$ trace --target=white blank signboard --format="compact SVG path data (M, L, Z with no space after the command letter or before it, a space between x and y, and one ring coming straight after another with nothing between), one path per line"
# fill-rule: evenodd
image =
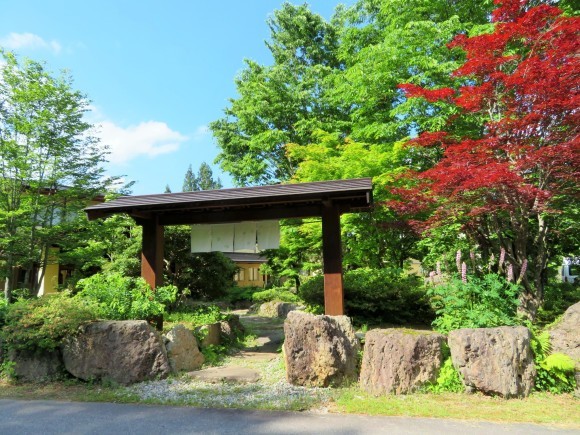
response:
M215 252L215 251L224 252L233 252L234 246L234 224L212 224L211 227L211 250Z
M191 253L198 253L211 252L212 238L211 225L191 225Z
M241 223L236 223L234 226L234 252L247 253L256 253L256 222L243 222Z
M280 245L280 230L279 221L260 221L256 223L257 230L258 250L273 249L278 249Z

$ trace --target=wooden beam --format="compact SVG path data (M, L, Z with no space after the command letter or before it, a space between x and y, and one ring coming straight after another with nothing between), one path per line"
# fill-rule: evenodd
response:
M340 231L340 208L336 205L329 202L324 205L322 212L323 263L325 311L325 315L344 315L344 298L342 268L341 234Z
M293 207L257 208L222 210L216 210L204 212L185 212L160 214L159 219L159 223L163 225L181 225L234 222L277 219L314 217L321 216L321 205L295 206Z
M143 227L141 269L141 275L151 287L153 289L163 285L163 267L164 245L164 227L158 223L157 217L152 219L139 219L137 223Z

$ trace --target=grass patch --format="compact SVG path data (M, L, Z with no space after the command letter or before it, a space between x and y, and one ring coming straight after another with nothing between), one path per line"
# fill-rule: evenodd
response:
M354 387L353 388L337 390L335 396L334 411L339 412L374 415L420 417L449 418L467 420L481 420L503 422L520 422L546 424L568 427L580 427L580 400L569 394L555 395L547 393L535 393L524 399L512 399L508 400L496 397L489 397L478 394L470 395L458 393L396 395L375 397Z
M0 379L0 399L41 400L50 400L92 402L127 403L135 403L139 402L139 397L129 392L126 388L119 386L102 386L102 385L71 380L42 383L22 383Z

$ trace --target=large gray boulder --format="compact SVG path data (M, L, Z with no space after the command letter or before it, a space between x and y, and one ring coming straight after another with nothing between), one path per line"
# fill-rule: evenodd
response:
M416 390L426 383L436 381L443 359L443 345L446 339L443 335L426 331L421 331L401 329L378 329L369 331L365 334L365 343L360 378L360 387L372 394L406 394Z
M165 377L171 372L165 347L159 334L145 321L103 321L88 324L84 326L79 334L64 341L62 348L65 367L73 376L85 380L93 380L106 379L125 385L146 380Z
M576 363L576 369L580 372L580 301L567 309L559 322L549 331L553 353L562 353L571 357Z
M63 362L61 353L59 349L51 351L43 350L39 350L34 351L20 350L11 350L8 354L8 360L14 363L14 375L17 379L29 382L49 381L57 379L65 374Z
M189 371L199 369L203 364L205 359L199 349L197 340L193 332L180 324L170 330L165 336L166 340L165 344L169 363L172 371L176 373L182 371Z
M287 317L290 312L299 309L298 305L286 302L271 301L262 304L259 308L257 314L264 317L272 317L284 319Z
M285 341L284 346L287 379L290 384L303 386L318 387L336 386L356 380L357 376L357 355L361 345L347 316L334 316L316 315L295 311L291 311L284 324Z
M531 335L529 330L523 326L515 327L504 326L495 328L461 329L449 332L448 340L453 364L463 378L467 391L477 390L486 394L498 395L506 398L517 397L527 397L532 390L536 373L530 342Z

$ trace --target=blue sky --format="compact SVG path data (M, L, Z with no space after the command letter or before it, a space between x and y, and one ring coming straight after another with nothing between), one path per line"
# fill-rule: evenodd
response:
M112 148L107 169L111 175L124 175L126 180L135 180L134 194L162 193L168 183L174 192L181 190L184 175L190 163L196 170L203 160L209 163L227 188L232 180L213 163L218 151L207 125L220 117L230 98L235 96L234 77L242 70L244 57L269 65L271 58L263 42L270 37L266 19L283 4L283 0L217 0L211 1L187 0L49 0L0 0L0 46L14 51L20 56L46 62L47 69L56 73L63 69L68 70L74 79L74 87L88 95L92 102L91 121L99 126L101 140ZM329 19L337 3L353 4L353 0L309 0L311 9Z

